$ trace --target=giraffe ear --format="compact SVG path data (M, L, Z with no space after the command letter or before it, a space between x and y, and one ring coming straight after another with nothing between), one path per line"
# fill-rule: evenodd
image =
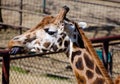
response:
M81 27L83 29L87 28L87 23L85 22L78 22L79 27Z

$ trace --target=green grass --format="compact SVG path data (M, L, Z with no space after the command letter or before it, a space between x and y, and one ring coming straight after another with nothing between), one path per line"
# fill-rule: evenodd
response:
M29 72L25 70L20 67L16 66L12 66L9 68L13 71L15 71L23 74L27 74Z
M46 76L52 79L57 80L68 80L69 78L68 77L64 77L52 74L46 74Z

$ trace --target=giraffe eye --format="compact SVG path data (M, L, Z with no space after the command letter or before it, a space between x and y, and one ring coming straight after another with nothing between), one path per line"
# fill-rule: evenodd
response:
M49 29L44 29L46 33L47 32L49 35L53 35L57 32L55 31L49 31Z
M53 34L57 32L49 31L48 34L53 35L55 35Z

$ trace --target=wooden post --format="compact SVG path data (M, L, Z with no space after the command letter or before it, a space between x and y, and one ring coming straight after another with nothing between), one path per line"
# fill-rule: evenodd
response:
M22 11L18 12L20 13L20 19L19 17L20 21L19 25L21 26L22 24ZM23 3L23 0L20 0L20 10L24 9L23 8L23 5L22 7ZM20 28L20 34L22 34L22 28L20 26L19 30Z
M106 69L108 69L108 46L109 48L108 44L109 46L108 41L104 41L106 42L103 42L103 48L102 52L103 56L102 54L103 58L103 62Z
M9 84L9 75L10 61L10 56L8 52L8 51L3 52L5 51L2 52L3 57L2 62L2 84ZM0 53L1 53L1 52L0 51Z
M0 22L3 22L2 14L1 7L0 10ZM0 1L0 7L1 5L1 0Z
M46 0L43 0L43 13L46 13Z

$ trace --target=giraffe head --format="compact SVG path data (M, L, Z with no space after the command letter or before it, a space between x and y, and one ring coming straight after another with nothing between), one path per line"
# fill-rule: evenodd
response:
M69 8L65 6L60 10L60 11L56 17L51 16L47 16L44 18L43 19L35 28L32 28L23 34L15 37L11 40L9 41L8 46L10 49L14 47L22 47L26 50L28 51L39 52L54 52L64 50L66 50L70 42L69 37L67 35L66 31L63 30L65 30L65 26L67 27L69 26L67 21L64 20L68 11L69 11ZM67 31L69 32L68 29Z
M69 8L65 6L60 10L60 11L56 17L51 16L47 16L44 18L43 19L35 28L32 28L23 34L15 37L11 40L9 41L8 46L10 49L14 47L17 48L15 47L20 47L21 49L21 46L23 50L35 52L42 53L48 52L52 52L63 51L68 50L69 46L71 42L71 41L77 45L81 47L84 47L83 41L81 39L75 27L76 27L76 24L73 22L67 19L66 20L66 15L69 10ZM15 50L16 51L19 49Z

